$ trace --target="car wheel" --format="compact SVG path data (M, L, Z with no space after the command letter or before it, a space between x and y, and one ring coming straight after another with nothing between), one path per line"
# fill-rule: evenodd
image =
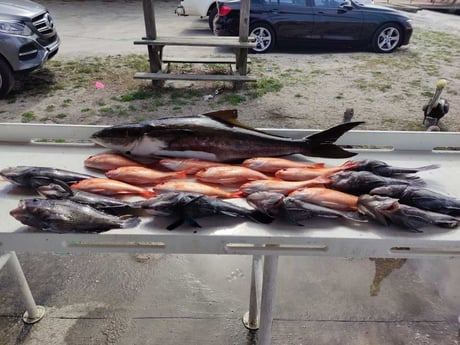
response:
M275 42L275 37L273 29L269 25L262 23L251 25L249 32L249 36L251 36L255 38L256 47L251 49L252 52L257 53L264 53L268 52L274 48Z
M218 11L217 7L213 7L209 15L208 22L210 30L214 33L215 22L217 21L219 16L218 15Z
M9 64L0 57L0 98L2 98L6 97L13 87L14 85L14 76Z
M401 45L402 37L402 31L400 27L396 24L388 23L379 28L374 35L372 44L375 52L382 53L389 53L393 51Z

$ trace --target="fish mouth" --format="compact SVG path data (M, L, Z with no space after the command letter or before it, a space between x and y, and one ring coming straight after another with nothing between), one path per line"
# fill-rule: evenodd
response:
M10 211L10 215L20 221L26 219L28 214L26 204L23 200L21 200L16 208Z
M25 171L26 171L31 167L25 166L19 166L15 167L11 167L0 170L0 176L1 176L7 180L10 180L22 175Z

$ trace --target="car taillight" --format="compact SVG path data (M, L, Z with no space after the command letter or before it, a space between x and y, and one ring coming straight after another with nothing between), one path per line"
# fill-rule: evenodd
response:
M229 14L232 10L229 6L223 5L222 4L219 8L219 16L225 16Z

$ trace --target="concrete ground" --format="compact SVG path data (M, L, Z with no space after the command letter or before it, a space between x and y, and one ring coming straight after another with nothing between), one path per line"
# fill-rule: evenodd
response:
M241 318L248 308L251 257L244 256L166 255L124 254L90 254L72 255L56 253L31 254L19 253L19 258L37 303L46 307L47 313L43 320L32 326L23 324L21 317L24 310L15 281L7 270L0 270L0 345L22 344L27 345L45 344L88 345L98 344L141 345L195 344L200 345L247 345L256 343L257 333L249 332L242 326ZM459 344L460 284L459 259L391 261L377 262L371 260L306 257L280 257L273 332L273 345L332 345L339 344L368 345L413 344L438 345ZM74 58L80 56L145 52L145 47L136 47L131 43L143 35L144 27L140 1L45 1L54 16L63 42L59 58ZM193 17L177 18L172 13L175 2L158 2L163 11L157 20L160 33L168 28L182 33L207 35L206 22ZM427 20L427 14L422 14L421 20ZM448 20L437 21L448 26Z

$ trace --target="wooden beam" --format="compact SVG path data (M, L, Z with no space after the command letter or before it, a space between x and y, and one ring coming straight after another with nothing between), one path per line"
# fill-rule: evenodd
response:
M255 82L258 80L252 77L239 75L207 74L190 74L186 73L182 74L162 73L149 73L139 72L135 74L134 78L139 79L162 80L182 80L205 81L224 81L247 82Z
M154 0L143 0L143 9L144 19L146 31L146 37L152 40L156 39L157 35L156 29L154 7ZM161 62L163 46L148 46L149 63L150 67L150 72L154 73L160 71L162 67L162 62ZM152 81L152 86L161 86L163 82Z
M240 12L239 35L239 39L240 43L244 43L248 42L249 30L250 6L250 0L240 0ZM247 68L248 48L239 48L236 53L237 67L238 73L241 75L247 75Z

